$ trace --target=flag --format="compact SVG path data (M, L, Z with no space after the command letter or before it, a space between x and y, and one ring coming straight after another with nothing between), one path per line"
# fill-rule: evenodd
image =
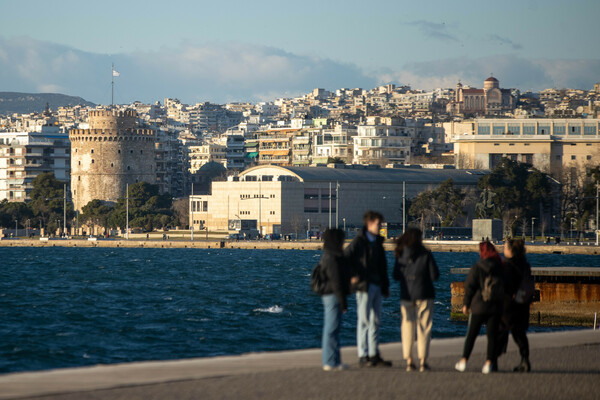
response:
M113 69L112 72L112 76L115 77L119 77L120 75L120 73Z

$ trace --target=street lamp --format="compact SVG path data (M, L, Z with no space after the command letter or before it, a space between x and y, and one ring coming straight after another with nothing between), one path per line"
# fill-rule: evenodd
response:
M343 218L343 228L345 234L346 232L346 218Z
M571 217L573 218L570 219L571 225L571 240L573 239L574 227L574 220L576 223L576 218Z
M307 239L310 240L310 218L308 218L307 221Z
M532 217L531 220L532 228L531 228L532 244L535 240L534 229L534 222L537 218L536 217Z

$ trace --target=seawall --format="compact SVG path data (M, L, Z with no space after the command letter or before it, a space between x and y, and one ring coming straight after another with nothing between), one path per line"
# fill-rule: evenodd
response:
M48 240L30 239L5 239L0 241L0 247L96 247L119 248L188 248L209 249L220 248L243 249L278 249L301 250L320 250L323 242L317 241L240 241L200 240L193 241L187 240L146 240L132 239L128 240L120 239L100 239L91 241L86 239L52 239ZM600 255L600 247L592 245L529 245L527 249L528 253L539 254L567 254ZM478 252L478 244L474 242L441 242L425 241L426 246L434 252ZM387 251L391 251L394 247L393 242L387 241L384 245Z

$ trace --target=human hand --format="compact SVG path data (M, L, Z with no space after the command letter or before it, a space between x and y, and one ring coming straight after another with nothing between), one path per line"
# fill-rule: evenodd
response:
M463 305L462 310L463 314L467 315L469 312L469 308L465 305Z
M352 280L350 281L352 285L356 284L360 281L359 280L358 276L354 276L350 279Z

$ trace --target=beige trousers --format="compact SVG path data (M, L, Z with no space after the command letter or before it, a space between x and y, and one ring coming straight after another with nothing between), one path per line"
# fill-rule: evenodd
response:
M431 337L434 299L428 299L424 300L408 301L401 300L402 324L401 328L403 355L405 360L412 359L412 351L414 344L416 334L417 344L417 349L418 357L423 363L427 360L429 353L429 348Z

